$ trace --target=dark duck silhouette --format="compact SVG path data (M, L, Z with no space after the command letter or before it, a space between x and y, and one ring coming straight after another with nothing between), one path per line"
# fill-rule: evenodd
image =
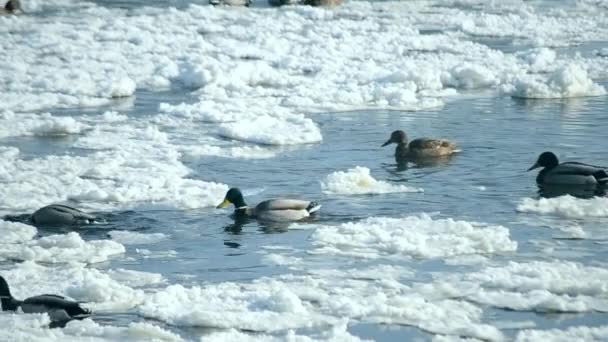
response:
M24 313L47 313L52 322L66 322L75 319L81 319L91 316L91 311L80 306L80 303L69 300L62 296L46 294L30 297L23 300L19 300L14 298L11 293L8 284L4 278L0 275L0 298L3 311L15 311L19 309Z

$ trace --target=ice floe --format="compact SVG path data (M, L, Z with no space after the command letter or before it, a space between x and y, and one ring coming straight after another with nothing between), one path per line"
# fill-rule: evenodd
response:
M3 223L3 229L12 230L8 237L14 237L7 243L3 243L0 252L0 259L39 261L49 263L64 263L75 262L92 263L103 262L114 256L119 255L125 252L125 247L121 244L113 241L105 240L100 240L84 241L77 232L72 232L65 234L61 234L45 236L38 239L33 239L36 230L25 229L23 224Z
M426 298L387 275L382 281L375 282L331 276L323 277L284 275L273 278L261 278L249 283L222 283L188 288L180 285L172 285L147 297L146 302L137 309L142 315L162 320L174 325L211 327L268 332L273 332L301 328L324 328L338 324L347 318L369 323L384 324L400 324L416 326L426 331L443 334L465 336L498 341L504 337L499 330L481 322L482 310L470 303L442 298Z
M377 180L372 177L368 168L358 166L345 172L341 171L337 171L327 176L321 183L321 188L325 193L334 194L378 194L404 192L423 192L421 188L410 187L403 185L397 185L382 181Z
M84 306L88 307L97 312L110 311L128 310L142 303L145 297L145 292L137 287L155 285L163 282L162 276L156 274L124 270L112 270L108 273L92 268L86 267L82 264L75 262L63 264L59 266L43 266L30 261L26 261L15 265L9 270L0 270L0 274L8 281L12 294L17 298L24 298L45 293L49 293L66 296L76 300L85 302Z
M531 330L523 330L518 333L515 339L516 342L550 341L555 342L564 342L577 341L596 342L608 340L608 326L586 327L588 326L576 326L565 329Z
M608 278L608 270L601 267L586 266L579 263L557 260L550 262L539 261L525 262L510 262L504 266L488 266L477 272L447 275L435 284L427 285L434 294L439 289L449 296L457 295L464 296L474 302L512 310L547 312L586 312L593 311L608 312L608 300L606 296L608 289L605 285Z
M600 197L596 197L589 199L582 199L567 195L553 198L539 198L541 199L526 198L522 199L518 205L517 210L524 213L551 214L566 218L573 218L580 219L591 218L608 217L608 198Z
M421 258L428 258L447 257L468 254L480 254L509 252L517 250L517 243L511 239L509 229L505 227L450 219L434 219L425 213L417 216L410 216L403 218L372 217L358 222L351 222L335 226L322 226L316 229L311 237L315 249L310 253L323 254L330 254L366 258L402 258L407 256Z
M53 341L85 341L96 342L121 340L136 341L169 341L173 342L184 341L180 336L173 333L153 324L144 322L130 323L127 327L122 327L106 325L101 325L90 319L70 321L64 329L49 329L48 327L50 320L46 314L10 314L4 313L0 315L0 325L4 326L3 335L0 339L4 341L38 341L42 342Z
M112 239L112 240L122 244L130 245L135 244L151 244L156 243L165 239L169 236L163 233L143 233L128 231L123 231L115 230L108 233Z
M539 76L523 76L516 80L512 90L508 90L512 96L526 98L562 98L591 96L599 96L607 93L604 87L594 82L588 75L586 70L579 65L575 64L571 64L554 72L547 77Z

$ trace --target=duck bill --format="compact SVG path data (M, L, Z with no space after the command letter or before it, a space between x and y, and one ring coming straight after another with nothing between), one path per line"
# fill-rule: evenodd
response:
M224 208L231 204L231 203L228 199L224 199L223 202L217 205L216 208Z
M386 146L390 144L391 144L392 141L390 139L388 140L384 143L380 146L382 147Z
M527 171L531 171L532 170L540 167L541 166L537 163L539 162L536 163L528 169L527 170Z

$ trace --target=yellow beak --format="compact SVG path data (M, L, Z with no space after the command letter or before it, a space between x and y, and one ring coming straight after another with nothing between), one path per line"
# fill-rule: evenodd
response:
M224 208L231 204L231 203L228 199L224 199L223 202L217 205L216 208Z

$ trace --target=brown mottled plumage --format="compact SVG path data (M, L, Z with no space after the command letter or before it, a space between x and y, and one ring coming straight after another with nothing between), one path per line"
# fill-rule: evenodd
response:
M391 137L381 146L385 146L392 143L398 144L395 151L395 157L398 162L410 159L442 157L450 155L458 151L456 144L444 139L421 138L415 139L408 143L406 133L400 130L392 132Z

